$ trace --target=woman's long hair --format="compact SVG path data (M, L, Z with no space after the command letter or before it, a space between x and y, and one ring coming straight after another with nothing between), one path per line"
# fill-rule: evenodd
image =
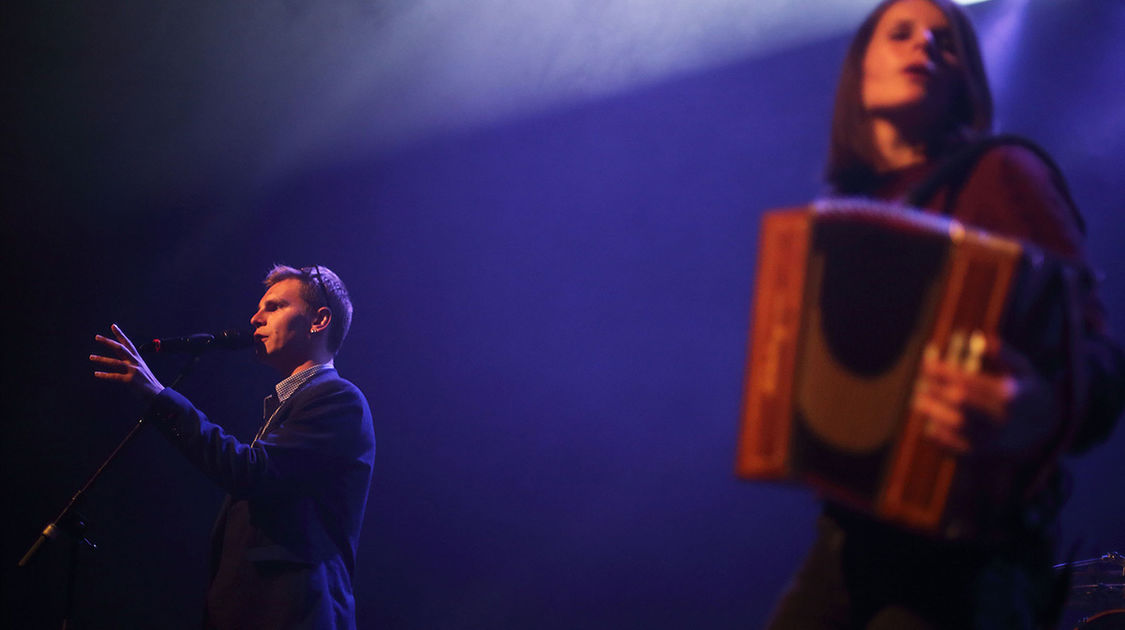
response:
M855 34L845 57L835 97L826 174L826 179L836 193L857 194L867 192L876 176L876 161L870 117L862 103L863 62L877 24L888 8L900 0L884 0L868 15ZM993 111L992 99L976 34L966 14L950 0L926 0L942 11L950 23L954 52L959 62L954 73L952 102L949 112L932 131L926 150L929 156L935 157L969 140L985 135L991 130Z

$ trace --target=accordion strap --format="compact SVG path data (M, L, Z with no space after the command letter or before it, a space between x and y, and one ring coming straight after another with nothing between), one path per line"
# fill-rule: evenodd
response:
M1085 234L1085 223L1074 202L1060 168L1044 149L1029 139L1014 134L1000 134L968 143L954 151L939 163L932 173L910 191L905 200L908 205L915 207L924 207L938 192L944 188L949 190L942 213L947 215L951 213L961 190L980 159L990 149L1000 146L1020 146L1031 151L1044 162L1052 172L1061 193L1071 208L1080 231Z

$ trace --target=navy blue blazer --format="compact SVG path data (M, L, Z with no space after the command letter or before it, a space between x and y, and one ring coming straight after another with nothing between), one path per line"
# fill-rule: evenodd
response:
M148 416L194 465L229 493L212 532L211 579L207 599L207 627L219 629L286 628L355 628L353 581L356 551L373 469L375 442L371 413L365 397L352 383L339 377L334 369L327 369L299 388L278 410L268 433L251 446L240 441L209 420L179 393L166 388L154 400Z

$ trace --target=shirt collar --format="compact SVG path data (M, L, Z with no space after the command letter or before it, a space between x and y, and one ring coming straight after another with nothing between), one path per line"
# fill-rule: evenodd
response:
M288 377L276 384L275 389L277 396L278 404L282 404L298 390L303 385L317 375L327 370L334 369L332 363L314 365Z

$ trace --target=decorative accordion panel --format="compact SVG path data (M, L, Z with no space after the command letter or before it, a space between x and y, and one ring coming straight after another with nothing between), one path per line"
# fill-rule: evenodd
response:
M856 200L842 200L767 212L762 224L736 473L748 479L806 482L831 499L892 522L937 535L959 537L971 532L975 515L956 512L980 502L956 496L963 485L958 458L921 434L925 420L910 408L918 368L928 347L970 370L979 369L987 338L1000 335L1012 293L1026 269L1026 250L1019 242L968 229L954 221L899 207Z

